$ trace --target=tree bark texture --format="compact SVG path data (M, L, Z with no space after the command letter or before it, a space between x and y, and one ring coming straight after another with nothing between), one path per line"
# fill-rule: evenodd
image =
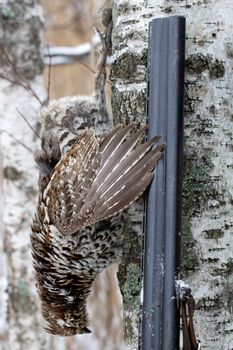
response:
M32 151L39 146L40 141L18 113L17 108L34 128L39 132L39 114L41 106L38 100L44 101L46 97L42 76L43 65L41 53L41 45L43 30L42 10L38 0L5 0L0 3L0 48L1 52L0 83L0 209L0 339L0 350L77 350L102 350L106 349L120 350L122 342L122 335L120 323L122 313L115 275L116 266L103 272L94 284L88 305L93 334L73 337L55 337L47 334L43 328L45 324L41 315L40 303L35 287L34 272L32 268L30 241L30 227L36 206L38 170L36 169ZM78 80L80 74L76 72Z
M183 188L182 260L182 269L184 277L190 284L197 304L197 310L195 314L195 328L203 349L232 350L233 338L232 297L233 289L233 261L232 256L233 240L232 236L233 228L233 184L232 180L233 154L232 142L233 138L232 98L233 92L233 27L232 23L233 5L231 0L194 0L190 1L178 0L128 0L114 0L114 13L113 52L111 74L113 85L112 107L115 123L133 121L144 123L146 95L146 81L148 34L148 23L153 18L174 15L182 15L186 17L187 24L186 43L185 114ZM125 257L120 269L119 278L124 300L126 341L130 349L137 349L140 284L141 224L140 209L138 205L131 209L132 214L129 218L129 238L127 238Z
M34 284L30 248L30 225L36 200L37 172L34 165L32 150L38 141L33 133L20 116L16 108L22 113L33 127L37 128L37 115L41 104L33 97L30 92L18 85L27 82L41 99L45 97L41 75L43 66L40 51L40 40L43 24L41 8L38 1L34 0L12 1L1 1L0 11L1 76L14 81L14 83L1 79L0 86L1 105L0 110L1 146L0 150L3 160L1 166L2 180L1 196L2 200L1 213L1 261L0 265L1 289L1 316L0 333L2 350L11 349L17 350L24 349L49 349L49 337L42 331L39 306ZM23 143L28 150L15 140L16 139Z

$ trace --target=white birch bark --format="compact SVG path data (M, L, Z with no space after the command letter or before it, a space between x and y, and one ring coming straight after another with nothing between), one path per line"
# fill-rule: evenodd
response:
M147 33L149 21L153 18L171 15L184 15L187 21L185 107L184 170L183 200L184 204L183 217L183 271L193 291L197 304L197 310L195 314L195 328L203 349L232 349L233 339L232 297L233 291L233 260L232 256L233 240L232 236L233 224L233 211L232 207L233 183L232 179L233 157L232 141L233 137L232 99L233 91L233 4L231 0L128 0L114 0L114 19L112 77L114 81L113 92L113 110L116 121L124 122L130 120L142 121L145 109ZM138 309L134 294L125 301L125 309L127 341L131 349L137 349L137 328L133 320L137 319ZM133 291L139 291L138 282L134 270L140 267L137 263L128 277L136 281ZM126 271L133 264L128 255L120 268ZM122 290L130 283L121 278ZM140 248L135 254L140 254Z
M0 198L0 343L0 350L71 350L75 349L86 350L102 350L106 349L117 350L121 349L121 329L119 323L121 316L120 300L117 288L117 281L112 277L114 269L103 272L95 284L90 299L89 305L92 334L88 335L61 338L48 335L43 328L44 322L41 316L40 304L35 287L34 273L32 267L30 240L30 228L33 215L36 207L38 171L35 166L32 151L39 145L39 141L16 110L19 109L33 127L38 129L40 104L28 91L17 85L1 78L0 83ZM30 85L41 99L45 98L42 76L41 40L43 23L41 7L38 0L30 0L16 1L6 0L0 3L0 43L16 67L23 79L27 79ZM15 79L11 68L2 60L0 74ZM25 149L19 142L23 143L29 150ZM14 140L8 133L19 141Z
M11 349L17 350L34 349L50 349L50 343L48 335L43 331L37 296L34 285L30 247L30 226L36 199L37 175L31 150L36 147L36 137L17 112L17 108L22 112L32 126L36 129L40 105L37 100L21 87L1 79L0 86L0 96L1 104L0 109L1 147L0 151L2 159L1 174L1 232L0 261L1 293L0 333L2 350ZM45 96L41 74L42 70L42 62L40 52L40 37L43 25L41 9L38 1L3 1L0 5L1 20L0 25L0 36L1 46L7 54L23 79L27 79L33 89L41 99ZM13 67L9 66L3 59L0 73L15 80L16 76L12 72ZM29 148L29 151L9 136L5 131L11 134Z

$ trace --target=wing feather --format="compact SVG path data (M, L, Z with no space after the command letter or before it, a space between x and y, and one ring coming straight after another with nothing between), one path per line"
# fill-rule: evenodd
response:
M44 198L48 207L48 213L51 219L58 229L63 234L74 233L79 229L86 226L108 218L116 214L120 211L126 208L142 194L150 183L153 177L153 170L160 158L164 146L160 145L154 149L154 145L159 141L160 137L156 136L145 143L135 147L146 130L146 125L135 132L131 132L135 127L134 123L126 126L119 125L110 132L105 134L98 141L93 132L88 131L81 135L62 158L60 162L55 166L53 174L44 194Z
M65 232L66 228L72 224L74 218L80 215L80 211L83 206L86 196L86 195L91 187L99 167L100 163L98 156L99 145L93 132L90 130L80 136L77 141L67 152L62 158L59 163L55 166L53 174L45 192L44 196L46 199L50 218L61 232Z

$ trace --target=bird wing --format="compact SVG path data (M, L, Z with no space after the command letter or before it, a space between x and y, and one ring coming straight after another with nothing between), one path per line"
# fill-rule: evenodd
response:
M150 183L153 177L153 170L161 156L164 146L160 145L154 148L154 145L159 141L160 137L156 136L145 143L135 147L147 128L143 127L134 133L135 124L130 124L126 126L119 125L110 132L105 134L98 141L92 131L85 132L71 148L67 152L56 166L53 174L44 195L44 200L48 208L48 212L51 220L61 233L65 234L74 232L81 228L95 223L115 215L127 207L133 202L143 193Z

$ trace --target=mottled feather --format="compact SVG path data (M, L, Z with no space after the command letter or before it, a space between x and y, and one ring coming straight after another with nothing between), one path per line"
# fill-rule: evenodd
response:
M145 126L135 133L133 133L129 136L130 131L135 127L133 123L125 127L121 126L114 129L110 137L108 133L99 143L92 131L85 132L71 148L67 152L59 163L55 167L51 180L44 194L44 199L49 198L54 199L46 202L48 209L49 215L53 223L62 234L71 234L84 227L114 215L125 208L139 197L143 193L153 177L152 172L161 155L162 146L157 147L155 150L151 151L152 147L159 140L158 136L140 146L134 150L135 144L140 140L142 135L145 131Z
M95 93L91 96L81 96L67 97L53 101L41 111L42 128L41 149L36 152L35 157L39 170L39 191L37 211L32 224L31 242L36 281L40 297L43 317L47 322L45 329L52 334L63 336L85 333L89 333L86 306L91 287L95 278L103 269L120 260L123 252L127 216L125 212L119 213L141 195L153 179L153 170L159 160L163 146L156 146L159 136L143 144L136 145L142 139L146 126L135 132L135 125L131 123L127 126L119 125L107 133L105 131L110 129L111 123L108 113L104 90L106 75L106 59L111 40L111 22L105 34L101 36L103 51L95 82ZM97 137L91 129L95 129Z

